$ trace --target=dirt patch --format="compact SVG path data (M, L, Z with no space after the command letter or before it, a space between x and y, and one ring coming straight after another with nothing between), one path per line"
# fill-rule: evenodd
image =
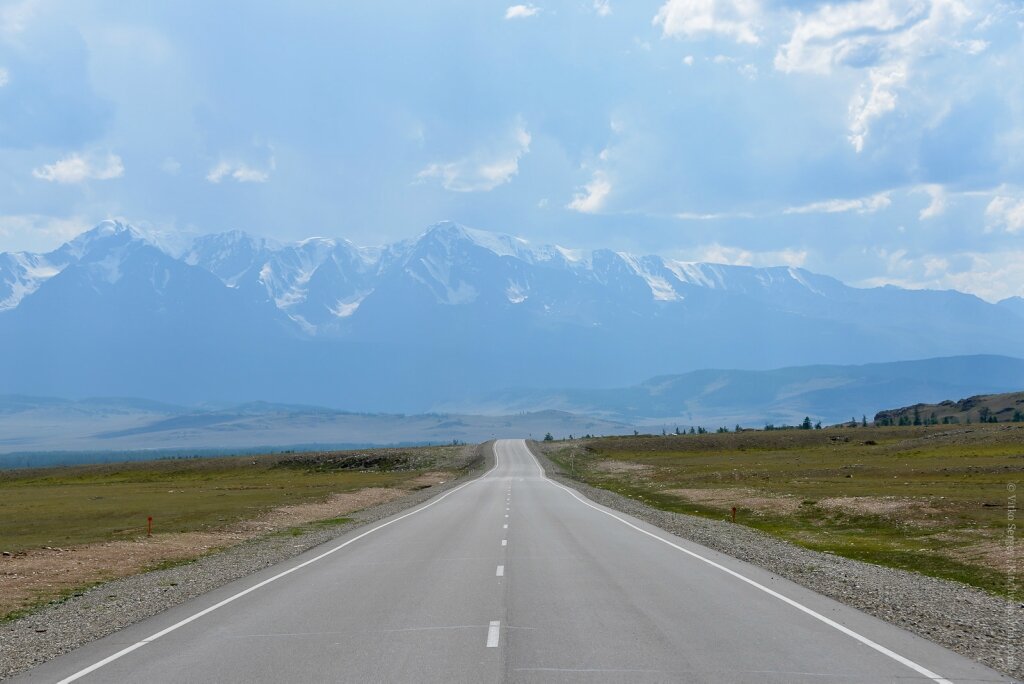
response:
M773 495L751 489L739 488L725 488L699 489L665 489L663 493L673 495L694 503L720 508L727 510L734 506L741 509L746 509L758 514L793 514L800 508L800 501L794 497Z
M960 546L948 548L941 551L942 555L957 561L975 565L979 565L1000 571L1012 576L1019 568L1024 567L1024 545L1019 544L1008 546L1003 538L991 539L992 538Z
M654 467L646 464L637 463L613 460L601 460L593 464L593 470L603 473L614 474L625 474L648 475L654 472Z
M64 548L46 548L0 557L0 616L30 605L37 597L62 595L90 584L139 573L159 564L187 560L270 533L324 520L342 517L353 512L392 501L408 493L406 489L378 487L334 494L325 501L280 507L251 520L242 521L221 529L209 531L155 534L151 536ZM410 481L410 489L422 489L445 481L449 476L444 473L425 473Z
M942 513L941 509L924 500L901 497L833 497L821 499L816 505L820 508L852 515L872 515L920 527L927 527L944 523L939 517ZM936 520L929 520L934 515Z

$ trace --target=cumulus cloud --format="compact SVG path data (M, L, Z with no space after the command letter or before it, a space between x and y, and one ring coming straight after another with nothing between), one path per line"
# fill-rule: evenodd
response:
M758 0L668 0L659 10L652 23L662 26L663 36L688 39L710 34L732 39L739 43L756 45L759 41L757 21L761 11Z
M610 0L594 0L593 5L593 9L598 16L605 17L612 14L612 9Z
M266 166L262 168L236 161L221 160L209 170L206 176L206 180L211 183L217 184L226 179L230 179L240 183L264 183L268 181L272 172L276 167L275 158L271 157Z
M849 199L831 199L794 207L790 207L783 210L783 214L843 213L852 212L863 214L873 213L891 206L890 192L883 192L866 197Z
M597 213L603 208L608 197L612 190L612 185L606 173L602 169L594 172L590 181L582 187L580 191L575 194L573 199L565 206L569 209L583 213Z
M84 182L88 180L107 180L121 177L124 172L124 167L121 159L118 155L110 153L102 158L74 153L52 164L44 165L33 170L32 175L38 179L65 184L75 184Z
M826 4L807 14L799 13L788 41L779 47L774 59L775 69L787 73L795 72L829 74L838 68L862 70L865 75L849 105L849 141L857 152L863 151L872 123L896 109L900 91L907 87L919 61L933 56L937 49L946 46L976 55L987 47L984 41L974 40L959 41L955 38L973 14L964 0L921 0L917 2L898 0L856 0L847 3Z
M1024 198L998 195L991 200L986 208L985 214L987 223L990 228L1000 229L1010 233L1016 233L1024 230Z
M6 86L9 82L9 73L6 68L0 67L0 87Z
M430 164L417 174L417 180L422 181L437 179L446 190L457 192L470 192L489 191L508 182L518 173L520 160L529 150L531 136L522 121L518 121L502 141L466 157L454 161L434 163Z
M506 20L533 17L540 13L540 8L532 5L527 5L520 4L509 6L506 10L504 17Z

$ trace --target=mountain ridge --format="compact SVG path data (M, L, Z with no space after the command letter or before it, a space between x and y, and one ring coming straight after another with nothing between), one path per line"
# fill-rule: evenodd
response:
M443 222L410 239L375 247L359 247L344 239L315 238L283 245L237 231L201 236L176 257L159 246L159 241L124 223L105 221L49 254L0 253L0 371L5 379L4 392L66 396L149 396L167 402L242 402L257 397L280 403L319 404L352 410L419 411L480 394L483 390L526 384L536 387L626 387L641 378L713 367L764 369L823 363L847 364L981 353L1019 355L1024 337L1024 319L1013 302L992 304L962 292L851 287L832 277L793 267L757 267L693 263L602 249L577 250L555 245L534 247L522 239Z

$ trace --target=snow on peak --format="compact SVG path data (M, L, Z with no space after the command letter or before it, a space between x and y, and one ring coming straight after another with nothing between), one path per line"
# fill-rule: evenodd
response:
M445 221L434 225L423 234L420 239L430 238L442 244L449 250L458 242L468 242L476 246L490 251L499 256L526 258L532 261L533 253L527 241L521 238L505 234L489 232L464 226L450 221Z

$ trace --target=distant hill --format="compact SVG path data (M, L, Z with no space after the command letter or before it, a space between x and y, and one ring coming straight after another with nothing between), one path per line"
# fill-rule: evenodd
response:
M446 413L414 415L353 413L318 407L255 402L241 405L216 407L183 407L142 400L121 398L70 400L9 395L0 397L0 468L127 460L311 448L355 448L391 445L462 442L473 443L501 437L542 437L549 431L553 436L626 434L633 431L633 425L557 411L532 412L506 416L486 416Z
M950 424L1010 422L1024 422L1024 391L1018 392L972 396L958 401L947 400L934 404L916 404L896 409L881 411L876 414L874 422L879 425Z
M755 427L767 423L799 423L805 415L830 424L873 415L884 407L923 401L938 402L950 397L1014 391L1024 389L1024 360L1004 356L978 355L859 365L818 365L791 367L765 371L733 370L705 370L677 375L656 376L638 385L607 389L516 389L489 393L469 403L477 411L501 413L555 409L650 425L699 425L732 427L736 424ZM453 411L467 406L448 406Z

